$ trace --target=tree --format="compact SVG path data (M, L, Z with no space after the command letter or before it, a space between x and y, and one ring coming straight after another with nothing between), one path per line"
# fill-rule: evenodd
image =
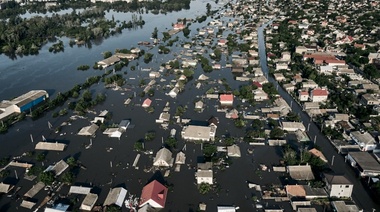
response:
M297 155L296 151L292 149L289 147L285 147L285 149L283 153L283 158L286 164L289 165L293 165L297 164L298 160L297 162Z
M71 172L66 172L62 175L61 180L62 182L67 184L69 185L73 183L75 177L73 173Z
M301 120L300 116L296 113L292 112L289 112L287 115L287 120L293 122L299 122Z
M200 193L201 194L203 195L208 193L212 190L212 186L209 184L205 183L201 183L198 187L198 189Z
M145 133L145 137L144 137L146 141L150 141L154 140L154 139L156 135L157 134L153 131Z
M192 69L186 68L185 68L183 72L184 75L188 78L193 76L194 72Z
M144 149L143 141L144 142L141 138L140 140L136 141L134 145L134 150L139 151L143 151Z
M171 137L170 137L166 139L165 143L168 147L173 148L175 148L177 144L177 140L175 138Z
M106 59L112 56L112 53L109 51L107 51L103 53L104 60L105 59Z
M38 155L37 153L36 160L39 162L41 162L45 160L45 154L43 153L39 153Z
M54 182L55 178L54 180L55 174L52 172L54 171L44 171L46 172L42 172L40 173L38 179L39 177L39 180L47 185L51 185Z
M263 120L262 122L260 119L255 119L253 120L251 125L254 130L258 130L263 128L264 126Z
M68 165L73 167L77 165L77 161L76 160L74 157L69 157L66 161Z
M210 15L211 10L211 6L210 3L207 3L206 6L206 11L207 9L206 14L209 15Z
M157 27L155 27L152 33L152 37L153 39L157 39L158 37L158 31Z
M203 155L207 158L211 158L217 151L217 149L215 145L209 144L204 144L203 149Z
M283 138L284 135L284 131L280 128L279 127L275 127L275 128L271 130L270 134L270 138L275 139L279 138Z

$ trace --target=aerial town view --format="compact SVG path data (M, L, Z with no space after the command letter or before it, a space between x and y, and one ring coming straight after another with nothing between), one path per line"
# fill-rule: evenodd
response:
M294 211L299 212L372 212L380 210L380 2L376 0L83 0L1 0L0 8L0 212L31 211L59 212L70 211L194 212L199 211L222 212L249 211L282 212Z

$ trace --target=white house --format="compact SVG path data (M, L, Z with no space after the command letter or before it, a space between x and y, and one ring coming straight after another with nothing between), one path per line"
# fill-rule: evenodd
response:
M351 198L351 196L353 189L353 183L352 183L343 175L325 174L326 190L330 197L343 198Z
M181 133L183 139L187 140L200 141L212 141L216 138L215 137L217 127L215 125L205 126L189 125L184 127Z
M309 99L309 95L308 91L300 90L299 93L299 101L303 102L304 101L308 101Z
M170 97L175 98L176 98L179 92L179 89L176 87L174 87L168 94Z
M312 90L310 94L310 98L312 102L322 102L327 101L328 97L328 91L324 89L316 89Z
M304 131L306 130L305 127L302 122L288 122L282 121L284 122L280 122L280 123L282 130L284 130L290 132L294 132L298 130Z
M377 144L374 138L367 132L354 131L350 133L350 137L353 138L351 139L357 143L362 151L371 151L375 149L377 145Z
M212 164L211 162L207 162L205 163L198 163L197 166L197 171L195 175L197 180L197 184L206 183L212 185L213 183L213 175Z

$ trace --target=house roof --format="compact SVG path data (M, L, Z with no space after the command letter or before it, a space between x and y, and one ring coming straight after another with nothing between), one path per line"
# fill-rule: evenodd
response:
M69 166L64 160L60 160L60 161L53 165L48 167L45 171L52 171L54 172L56 176L58 176L64 172Z
M105 206L114 204L119 206L121 207L124 201L125 197L127 193L127 190L121 187L119 187L111 189L107 196L107 197L103 205Z
M96 131L96 130L100 127L95 124L92 124L92 125L84 127L78 132L78 135L90 136L94 135Z
M85 194L85 195L89 194L92 188L91 187L75 186L71 186L69 192L69 193L80 194Z
M46 150L59 151L63 151L65 149L66 145L66 144L55 142L56 143L50 142L38 142L35 147L36 150Z
M89 207L93 206L96 202L98 198L98 195L97 194L89 193L88 193L84 199L81 205L81 209L84 206L89 206Z
M186 157L185 153L184 153L181 151L177 153L175 161L175 164L185 164Z
M24 196L31 198L35 196L44 186L45 188L45 184L42 182L38 182L37 184L33 185L33 186Z
M370 153L366 152L349 152L348 155L354 159L363 170L364 171L368 171L368 170L380 172L380 165L378 161L373 157L372 157Z
M148 97L147 99L145 99L142 105L144 107L149 107L151 105L152 101L152 99L151 101Z
M327 162L327 160L322 152L315 148L311 149L308 151L313 155L321 159L322 161Z
M221 101L233 101L233 94L222 94L219 96L220 100Z
M328 96L328 94L327 90L321 89L315 89L312 91L312 95L315 96Z
M260 82L254 81L253 80L253 85L257 86L258 88L262 88L263 86Z
M235 144L231 146L228 146L227 148L227 152L228 156L233 157L241 157L241 154L240 147Z
M294 197L304 197L306 196L306 192L303 186L301 185L286 185L285 188L288 195Z
M326 179L329 184L353 184L343 175L327 174L326 172L325 177Z
M168 189L163 185L156 180L155 180L144 186L140 199L140 207L144 206L149 200L152 200L163 208L165 207L165 205Z
M164 147L165 148L160 149L156 154L156 157L154 159L154 163L159 160L162 160L168 163L169 164L171 163L172 159L172 152L168 149Z
M11 188L11 185L9 184L4 184L2 181L0 184L0 193L8 193Z
M287 169L291 177L296 180L312 180L314 179L314 175L311 169L311 166L309 165L299 165L297 166L287 166Z

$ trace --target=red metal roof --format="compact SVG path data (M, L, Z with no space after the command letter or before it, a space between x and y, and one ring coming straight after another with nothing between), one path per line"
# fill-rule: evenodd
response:
M312 91L312 95L315 96L328 96L328 94L327 90L321 89L315 89Z
M144 204L150 200L152 200L164 208L165 206L166 199L168 190L167 188L156 180L154 180L148 184L143 188L140 200L140 206L144 205Z
M219 96L221 102L226 102L224 101L232 102L233 100L233 95L231 94L221 94L220 97Z

